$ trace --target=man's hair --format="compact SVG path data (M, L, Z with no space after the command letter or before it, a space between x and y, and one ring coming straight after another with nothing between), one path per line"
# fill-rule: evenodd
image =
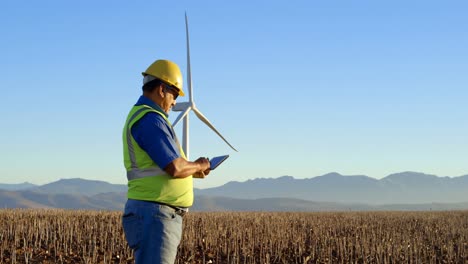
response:
M158 79L151 80L153 81L148 82L142 86L143 93L144 92L153 92L155 88L160 86L160 85L164 83L162 81Z

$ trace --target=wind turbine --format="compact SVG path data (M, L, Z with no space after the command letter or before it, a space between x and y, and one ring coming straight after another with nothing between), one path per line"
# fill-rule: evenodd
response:
M181 112L175 121L174 120L173 126L176 126L183 117L183 142L182 147L186 155L187 159L189 159L189 112L193 111L198 118L209 127L230 146L233 150L237 151L217 130L196 106L193 98L192 81L191 71L190 56L189 36L188 25L188 20L186 12L185 15L186 34L187 56L187 78L188 86L189 102L184 102L176 103L172 110L177 112Z

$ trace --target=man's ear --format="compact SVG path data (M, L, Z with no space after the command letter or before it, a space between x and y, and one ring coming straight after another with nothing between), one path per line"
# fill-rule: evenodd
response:
M158 92L163 99L165 97L164 88L162 84L157 88L157 90Z

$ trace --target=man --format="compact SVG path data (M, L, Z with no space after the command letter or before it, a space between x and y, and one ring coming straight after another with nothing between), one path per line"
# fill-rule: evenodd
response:
M199 158L194 162L187 161L172 126L167 118L170 110L175 104L178 96L185 96L182 87L182 75L178 66L173 62L166 60L156 60L143 74L143 93L128 115L123 131L124 163L127 171L128 185L128 199L126 203L122 220L123 227L129 247L133 249L136 263L174 263L182 232L182 218L193 202L193 185L192 178L203 178L210 173L210 164L207 158Z

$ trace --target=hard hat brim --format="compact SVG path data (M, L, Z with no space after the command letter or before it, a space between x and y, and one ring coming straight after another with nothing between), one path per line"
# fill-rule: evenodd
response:
M178 91L179 96L185 96L185 92L184 94L183 90L177 89Z

